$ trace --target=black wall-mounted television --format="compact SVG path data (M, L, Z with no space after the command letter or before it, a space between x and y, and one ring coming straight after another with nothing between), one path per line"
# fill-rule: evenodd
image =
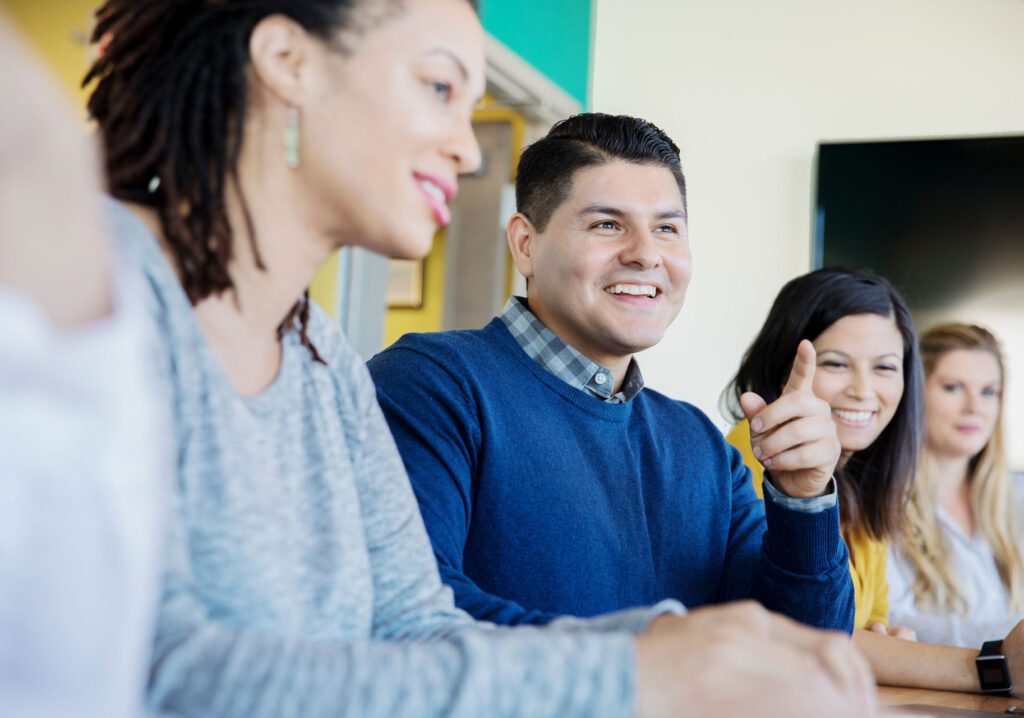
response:
M823 142L818 145L817 157L813 260L815 267L844 266L870 269L889 278L904 292L920 330L943 320L972 321L989 326L1001 337L1008 357L1007 437L1015 470L1024 470L1024 135L1014 136L857 142Z

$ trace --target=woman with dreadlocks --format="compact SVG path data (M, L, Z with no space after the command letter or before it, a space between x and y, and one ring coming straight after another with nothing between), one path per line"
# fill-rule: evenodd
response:
M717 608L684 617L663 614L672 604L588 621L565 619L548 629L499 629L475 623L454 607L450 590L442 585L417 506L364 366L334 327L303 294L316 269L336 248L350 244L398 257L423 257L437 228L448 224L457 175L474 169L481 160L469 119L484 86L483 35L470 2L455 0L109 0L99 12L95 36L105 47L86 80L96 82L89 106L105 139L114 231L123 253L148 279L151 310L164 335L162 364L174 393L175 499L149 682L149 707L178 715L261 716L609 715L717 714L758 706L760 715L865 715L872 708L865 667L844 641L789 624L751 606ZM744 685L742 690L710 691L712 670ZM723 660L705 660L709 644Z

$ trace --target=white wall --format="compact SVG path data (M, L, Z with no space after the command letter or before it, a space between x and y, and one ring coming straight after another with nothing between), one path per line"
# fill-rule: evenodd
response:
M659 125L681 146L689 186L690 234L696 265L685 308L661 344L640 357L645 376L652 387L697 404L723 426L716 401L783 282L810 269L812 178L815 144L821 140L943 136L1024 132L1024 0L598 0L593 94L594 110L643 116ZM1018 410L1012 430L1019 437L1024 429L1024 412ZM1024 391L1024 375L1015 380Z

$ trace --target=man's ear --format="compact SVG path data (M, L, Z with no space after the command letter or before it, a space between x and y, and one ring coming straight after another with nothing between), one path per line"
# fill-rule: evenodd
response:
M514 262L519 272L528 280L533 276L533 245L537 233L531 221L524 214L516 212L510 219L507 226L507 242Z
M258 94L262 90L290 106L300 106L306 93L311 59L314 49L312 39L298 23L280 14L267 16L257 23L250 37L249 47L251 71L258 85Z

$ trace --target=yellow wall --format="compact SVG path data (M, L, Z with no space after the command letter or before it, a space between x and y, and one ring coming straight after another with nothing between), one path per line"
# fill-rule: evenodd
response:
M423 306L419 308L392 308L386 312L383 342L385 348L408 332L424 332L441 331L443 324L443 312L445 265L445 232L439 232L435 237L431 251L425 261L425 273L423 291Z
M51 67L61 85L66 91L76 107L81 109L83 119L85 115L86 92L79 88L92 56L87 43L93 22L93 13L100 4L97 0L0 0L0 6Z
M425 263L424 301L422 308L391 308L386 313L384 336L385 348L408 332L430 332L443 330L445 264L446 266L445 233L440 231L436 236L431 252ZM522 115L513 110L495 103L491 98L487 98L474 115L474 122L508 122L512 128L512 147L511 180L515 177L519 156L523 148L525 129L525 121ZM511 294L513 265L509 260L509 272L506 281L506 293Z
M338 253L333 253L316 274L310 286L310 297L334 318L336 318L338 302L337 291L338 269Z
M505 122L509 124L512 132L511 149L512 155L511 160L509 181L514 183L517 175L518 163L525 144L526 121L523 115L518 112L495 101L488 95L474 114L474 122ZM511 297L516 269L509 253L507 257L507 266L505 294Z

